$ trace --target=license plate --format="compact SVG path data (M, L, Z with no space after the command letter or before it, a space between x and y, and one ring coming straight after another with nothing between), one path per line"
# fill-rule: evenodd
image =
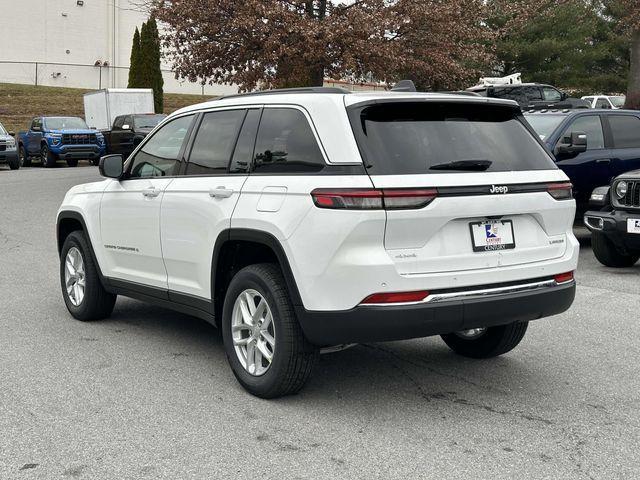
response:
M640 219L628 219L627 222L627 232L629 233L640 234Z
M515 240L513 228L513 224L511 220L487 220L489 221L476 222L470 223L470 228L473 251L478 252L502 250L511 249L515 249Z

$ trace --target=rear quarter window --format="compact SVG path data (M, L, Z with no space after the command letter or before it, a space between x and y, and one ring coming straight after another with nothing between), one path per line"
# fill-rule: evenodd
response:
M540 142L522 123L517 110L507 107L455 102L396 102L350 107L349 114L356 139L369 173L373 175L402 174L450 173L476 171L514 171L556 169L555 164Z

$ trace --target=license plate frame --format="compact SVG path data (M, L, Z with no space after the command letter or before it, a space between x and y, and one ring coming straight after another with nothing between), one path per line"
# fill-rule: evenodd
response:
M640 234L640 218L628 218L627 221L627 233L632 234Z
M513 221L509 219L504 220L499 219L497 220L486 220L469 223L469 227L471 239L471 245L474 252L487 252L516 249L516 242L513 225ZM503 233L496 237L496 230L490 232L486 226L499 225L501 231L507 231L506 241L503 241ZM485 244L478 244L476 234L484 234ZM510 233L510 242L508 236Z

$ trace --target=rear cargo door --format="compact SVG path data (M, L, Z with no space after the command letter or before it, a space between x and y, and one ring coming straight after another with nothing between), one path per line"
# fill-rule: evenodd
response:
M425 206L409 209L400 201L386 201L387 218L385 245L399 272L405 274L421 274L491 268L542 261L563 256L566 246L565 233L573 221L575 206L573 200L558 200L558 188L564 186L564 195L570 192L564 174L558 170L538 140L523 124L515 107L458 102L398 102L377 104L353 109L350 113L355 134L374 186L393 197L409 195L416 189L435 191L435 198Z

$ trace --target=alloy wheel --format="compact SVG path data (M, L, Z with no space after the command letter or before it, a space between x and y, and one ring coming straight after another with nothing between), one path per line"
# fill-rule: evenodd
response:
M84 262L81 254L77 247L71 247L67 253L65 260L65 285L68 297L71 303L76 307L80 305L84 299L86 282Z
M233 343L235 352L240 363L247 372L254 376L260 376L267 372L272 362L275 351L276 335L272 312L265 298L258 291L251 289L245 289L237 298L234 304L231 321Z

